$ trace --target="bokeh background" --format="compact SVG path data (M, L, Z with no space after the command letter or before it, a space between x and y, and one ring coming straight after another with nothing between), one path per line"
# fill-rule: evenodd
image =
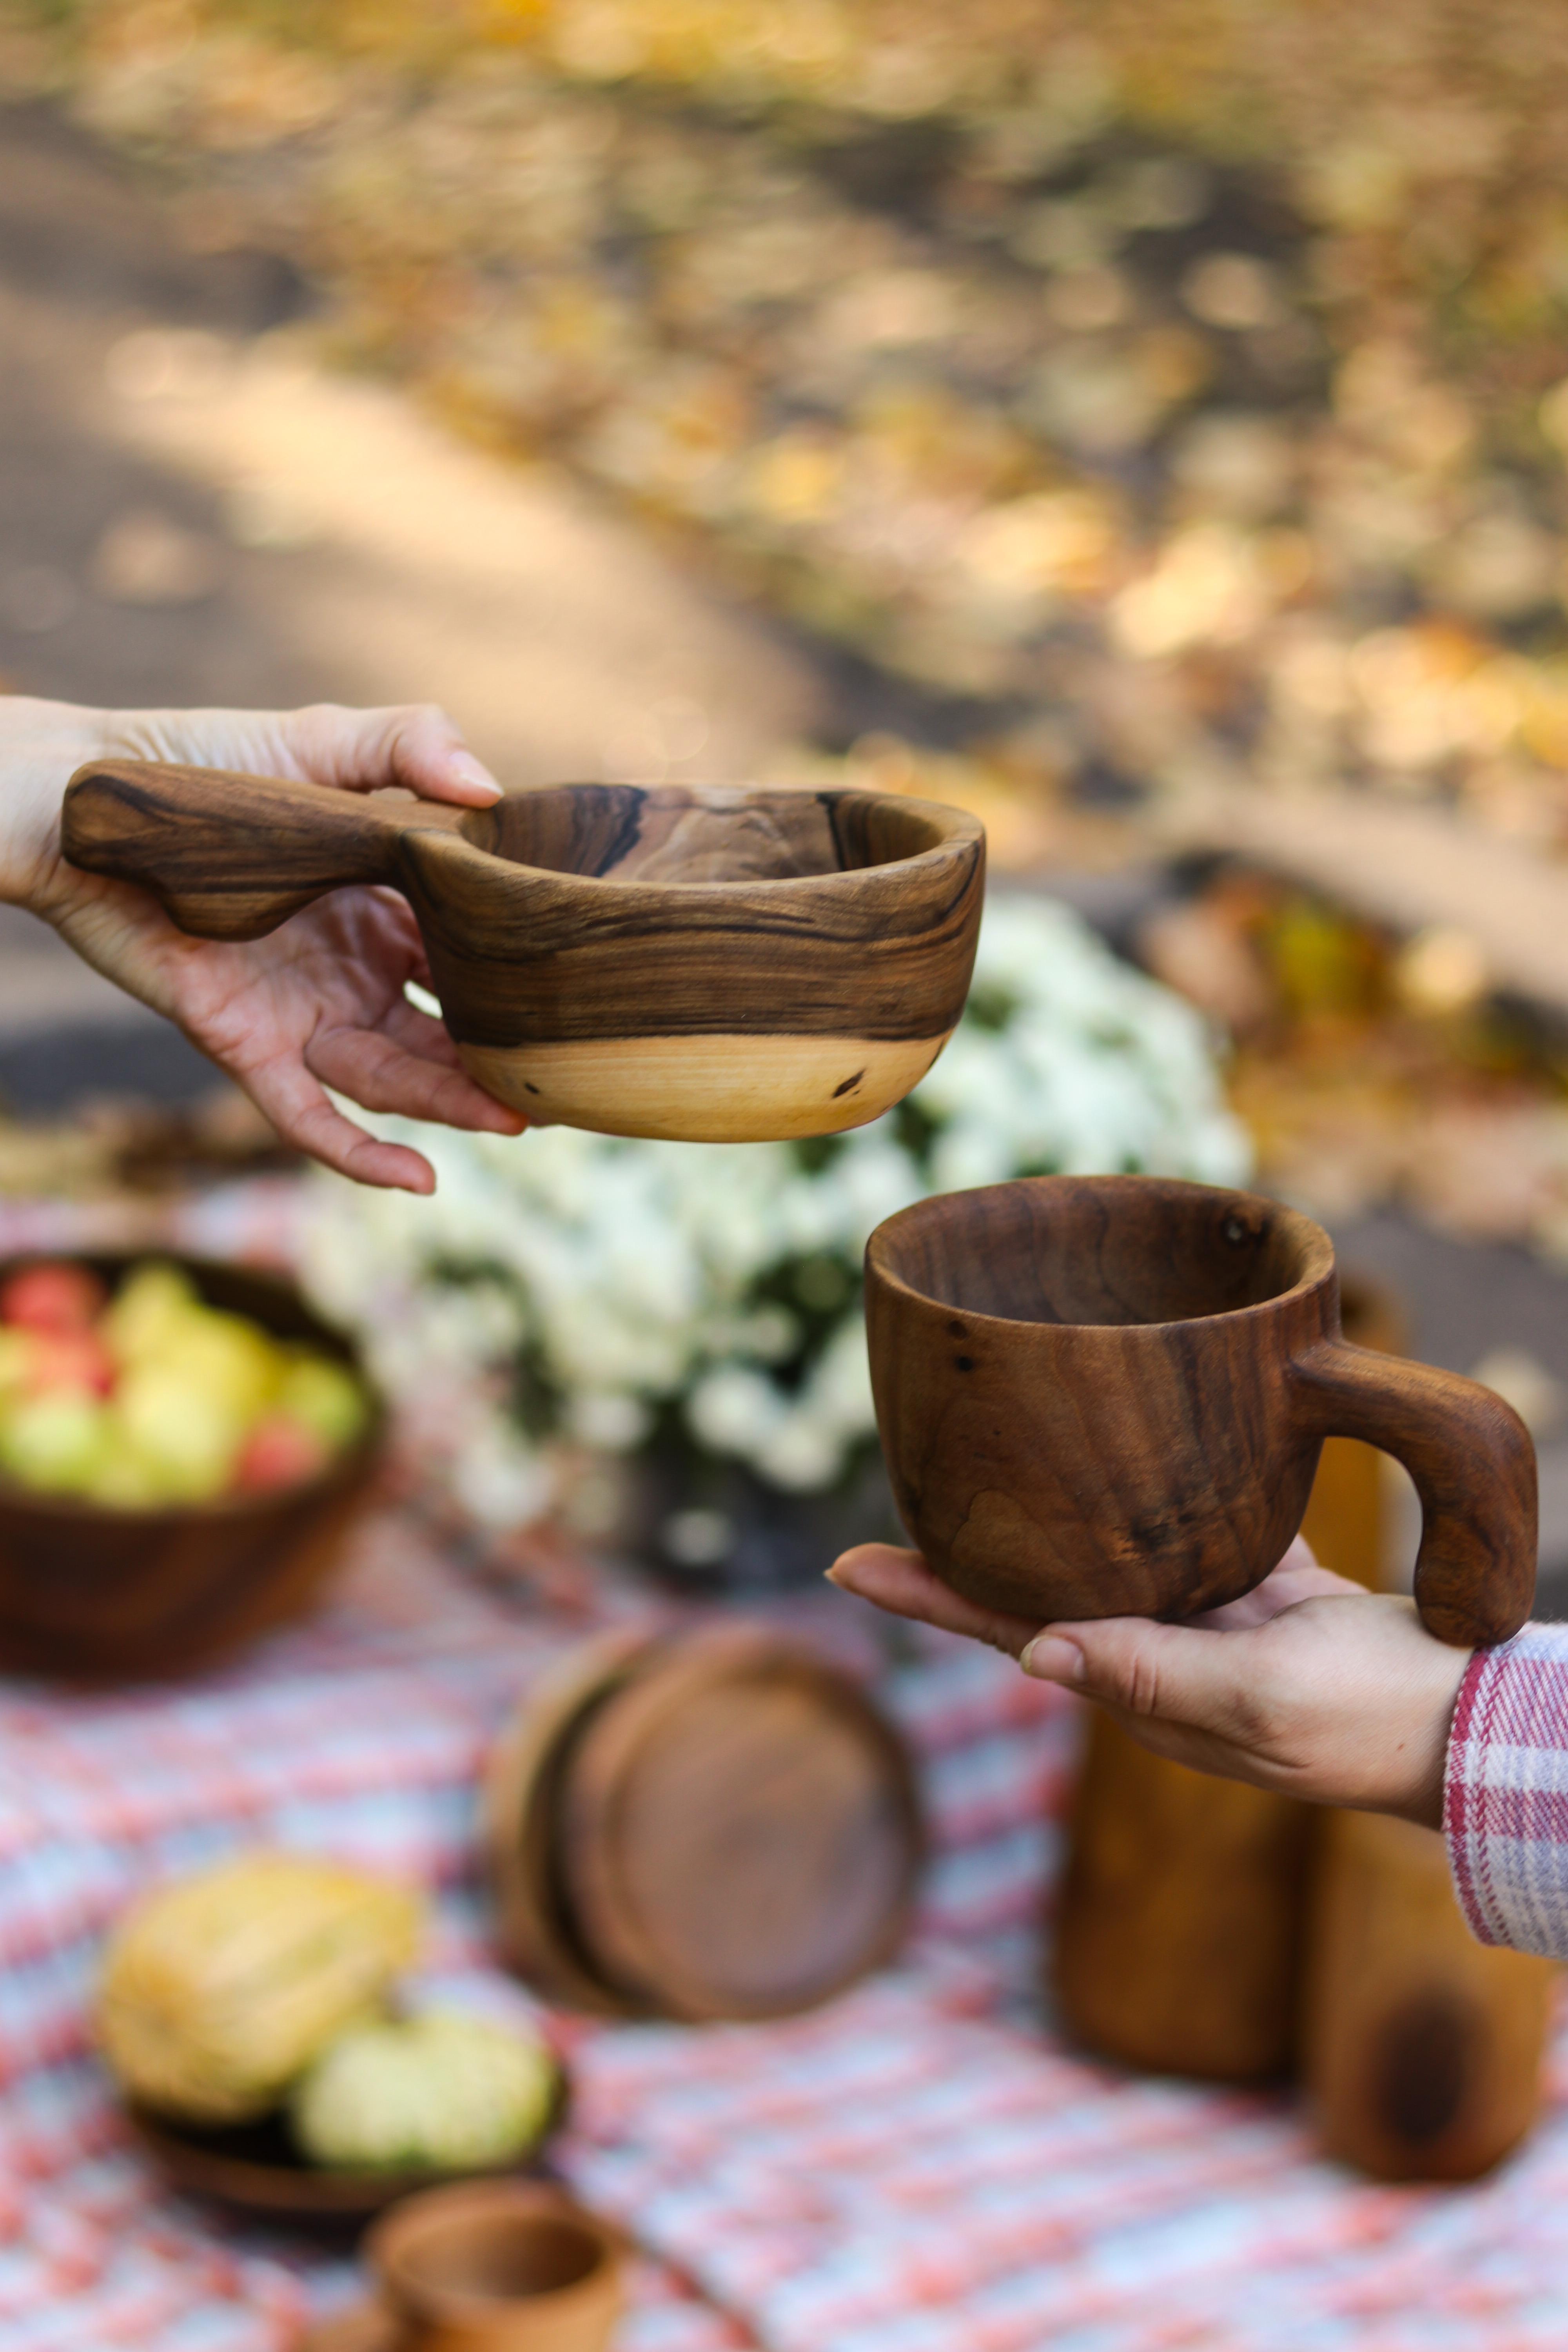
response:
M1491 1379L1528 1412L1542 1445L1546 1605L1568 1591L1568 18L1548 0L1084 7L977 0L961 13L908 0L407 0L379 5L13 3L0 16L0 672L12 688L107 704L442 698L510 784L550 779L858 775L973 806L1009 886L1057 893L1211 1018L1264 1181L1328 1220L1346 1256L1400 1292L1418 1353ZM270 1139L177 1037L97 982L19 914L0 929L0 1185L14 1192L161 1186L268 1161Z

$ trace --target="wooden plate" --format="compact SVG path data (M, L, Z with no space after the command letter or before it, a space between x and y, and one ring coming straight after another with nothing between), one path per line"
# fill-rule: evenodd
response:
M923 1842L913 1773L902 1740L852 1680L822 1658L762 1629L722 1627L685 1635L648 1659L579 1729L563 1789L561 1862L582 1937L600 1974L661 2014L694 2020L759 2018L801 2011L832 1996L889 1957L906 1931Z
M649 1633L618 1630L593 1639L566 1657L527 1695L493 1751L485 1785L486 1834L500 1916L498 1935L507 1960L528 1983L549 1998L597 2015L644 2014L647 2003L627 1999L604 1981L582 1943L563 1896L557 1831L562 1816L564 1781L577 1741L587 1721L626 1686L660 1645Z
M185 2193L255 2218L324 2232L356 2231L389 2206L413 2191L478 2175L410 2167L396 2170L354 2170L310 2165L299 2153L281 2111L247 2125L215 2128L184 2124L128 2103L123 2110L133 2136L174 2186ZM565 2119L570 2093L564 2070L557 2060L556 2091L546 2132L531 2158L495 2168L507 2175L541 2172L544 2147Z

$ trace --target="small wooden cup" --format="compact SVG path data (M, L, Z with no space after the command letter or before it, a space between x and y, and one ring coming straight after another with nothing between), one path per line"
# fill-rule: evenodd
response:
M485 811L381 799L268 778L134 761L99 761L78 772L65 793L62 844L71 864L153 891L182 930L202 937L242 940L264 935L327 891L348 885L387 884L405 893L418 919L447 1028L473 1077L531 1120L625 1135L708 1140L774 1139L826 1134L864 1124L905 1097L933 1063L962 1013L973 960L984 888L984 833L973 817L937 804L877 793L574 784L517 794Z
M403 2202L374 2226L365 2249L385 2303L403 2326L407 2352L603 2352L623 2308L624 2286L617 2233L561 2190L541 2184L469 2184L424 2192Z
M1438 1638L1466 1646L1507 1639L1526 1618L1534 1589L1537 1504L1534 1449L1521 1420L1493 1392L1448 1372L1361 1349L1342 1340L1332 1243L1310 1218L1259 1196L1155 1178L1033 1179L924 1201L885 1222L867 1250L868 1341L879 1429L900 1517L933 1570L968 1600L1042 1623L1133 1613L1184 1619L1240 1597L1269 1573L1300 1528L1325 1436L1357 1436L1398 1456L1415 1481L1425 1517L1414 1591L1424 1623Z

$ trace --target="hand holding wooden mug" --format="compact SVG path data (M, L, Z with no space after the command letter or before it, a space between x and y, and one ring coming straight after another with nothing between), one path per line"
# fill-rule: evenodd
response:
M1102 1704L1143 1747L1198 1770L1318 1802L1395 1814L1433 1828L1440 1827L1445 1754L1455 1703L1471 1653L1436 1640L1423 1630L1409 1600L1376 1594L1318 1567L1299 1540L1272 1575L1245 1598L1183 1626L1129 1616L1040 1626L966 1602L938 1580L916 1553L884 1545L862 1546L844 1556L828 1573L839 1587L895 1613L984 1641L1021 1657L1025 1671Z
M1242 1597L1271 1572L1300 1528L1325 1436L1357 1437L1396 1455L1412 1475L1424 1507L1415 1598L1426 1631L1461 1647L1505 1640L1525 1621L1534 1589L1537 1475L1531 1441L1520 1417L1491 1391L1444 1371L1344 1342L1331 1241L1310 1218L1261 1196L1161 1179L1121 1177L1034 1179L921 1201L879 1225L867 1247L867 1325L879 1426L900 1515L931 1569L959 1595L987 1609L1039 1622L1131 1615L1187 1620Z
M1332 1244L1309 1218L1259 1197L1148 1178L1035 1179L921 1202L879 1227L868 1249L868 1318L879 1425L900 1511L920 1550L863 1546L835 1565L834 1581L884 1608L1010 1650L1030 1673L1099 1699L1147 1747L1195 1768L1334 1804L1376 1809L1436 1825L1448 1726L1470 1649L1517 1632L1534 1591L1536 1469L1529 1433L1501 1400L1471 1381L1348 1346L1341 1336ZM1376 1595L1318 1568L1296 1537L1325 1435L1357 1435L1398 1455L1415 1477L1425 1514L1414 1601Z

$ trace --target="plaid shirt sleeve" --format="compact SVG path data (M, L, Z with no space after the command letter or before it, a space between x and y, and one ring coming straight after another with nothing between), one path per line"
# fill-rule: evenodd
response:
M1568 1960L1568 1625L1530 1624L1510 1642L1475 1654L1461 1685L1447 1749L1445 1783L1445 1830L1455 1887L1464 1913L1478 1939Z

